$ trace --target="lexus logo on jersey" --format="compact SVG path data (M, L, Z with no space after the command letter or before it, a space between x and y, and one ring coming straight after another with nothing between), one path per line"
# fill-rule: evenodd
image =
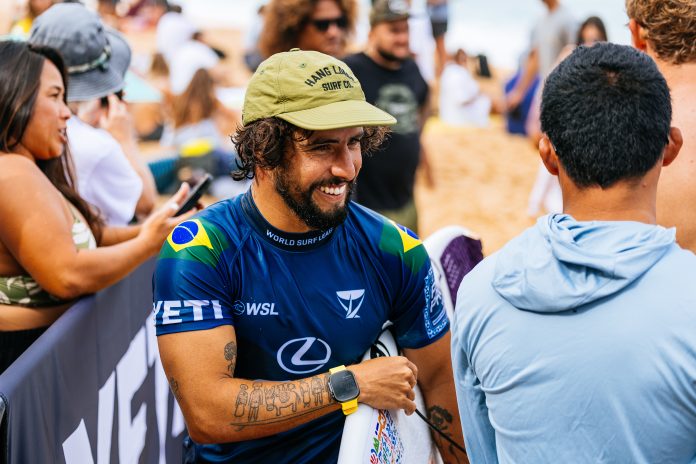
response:
M315 337L304 337L290 340L282 345L277 354L277 361L281 368L290 373L295 374L307 374L319 370L329 361L331 354L330 346L324 341Z
M337 291L336 293L339 302L346 312L346 319L353 318L360 318L358 312L364 300L365 291L363 288L358 290Z

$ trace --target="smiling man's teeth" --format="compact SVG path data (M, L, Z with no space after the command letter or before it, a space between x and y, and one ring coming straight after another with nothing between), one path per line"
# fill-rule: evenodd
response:
M323 192L332 195L339 195L344 193L346 187L347 186L343 185L339 187L333 187L321 186L320 189Z

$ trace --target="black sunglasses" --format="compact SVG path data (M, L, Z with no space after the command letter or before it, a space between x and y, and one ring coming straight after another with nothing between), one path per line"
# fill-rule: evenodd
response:
M340 29L345 30L348 26L348 21L345 16L341 16L337 18L325 19L311 20L311 22L316 29L321 32L326 32L333 23Z

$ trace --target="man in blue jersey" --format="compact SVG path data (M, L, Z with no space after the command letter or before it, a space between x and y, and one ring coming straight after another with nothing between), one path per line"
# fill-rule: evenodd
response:
M460 411L469 454L476 463L597 463L693 462L696 455L696 285L696 256L675 244L675 230L656 225L656 192L661 170L674 161L683 141L678 129L670 127L672 113L668 85L650 57L630 47L605 43L577 49L549 75L544 88L541 110L543 135L538 150L549 173L559 176L565 213L544 216L533 226L483 262L464 278L458 293L453 332L453 358Z
M378 146L395 118L365 102L361 86L345 63L320 53L295 50L274 55L261 64L249 83L243 110L243 125L233 137L243 164L235 176L254 178L250 191L238 198L217 203L177 227L162 248L154 280L154 310L161 358L171 386L184 414L191 438L186 440L187 462L336 462L345 415L353 413L361 402L376 408L400 408L411 414L415 409L413 386L418 382L426 400L429 415L455 440L462 443L450 362L448 323L427 255L420 241L408 230L348 200L362 161L362 154ZM391 320L393 333L405 356L381 358L360 363L363 354L378 337L385 322ZM466 457L446 442L439 448L447 462L466 462Z

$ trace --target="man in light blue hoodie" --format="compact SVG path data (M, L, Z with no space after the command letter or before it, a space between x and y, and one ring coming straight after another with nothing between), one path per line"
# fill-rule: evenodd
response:
M655 225L656 188L661 169L674 161L682 142L679 129L670 128L671 108L668 86L650 57L626 46L599 44L590 48L580 47L548 77L543 94L541 157L547 169L559 178L563 193L564 213L546 216L474 269L462 282L457 298L452 343L452 351L459 407L467 448L472 463L695 463L696 455L696 256L675 244L675 230Z

